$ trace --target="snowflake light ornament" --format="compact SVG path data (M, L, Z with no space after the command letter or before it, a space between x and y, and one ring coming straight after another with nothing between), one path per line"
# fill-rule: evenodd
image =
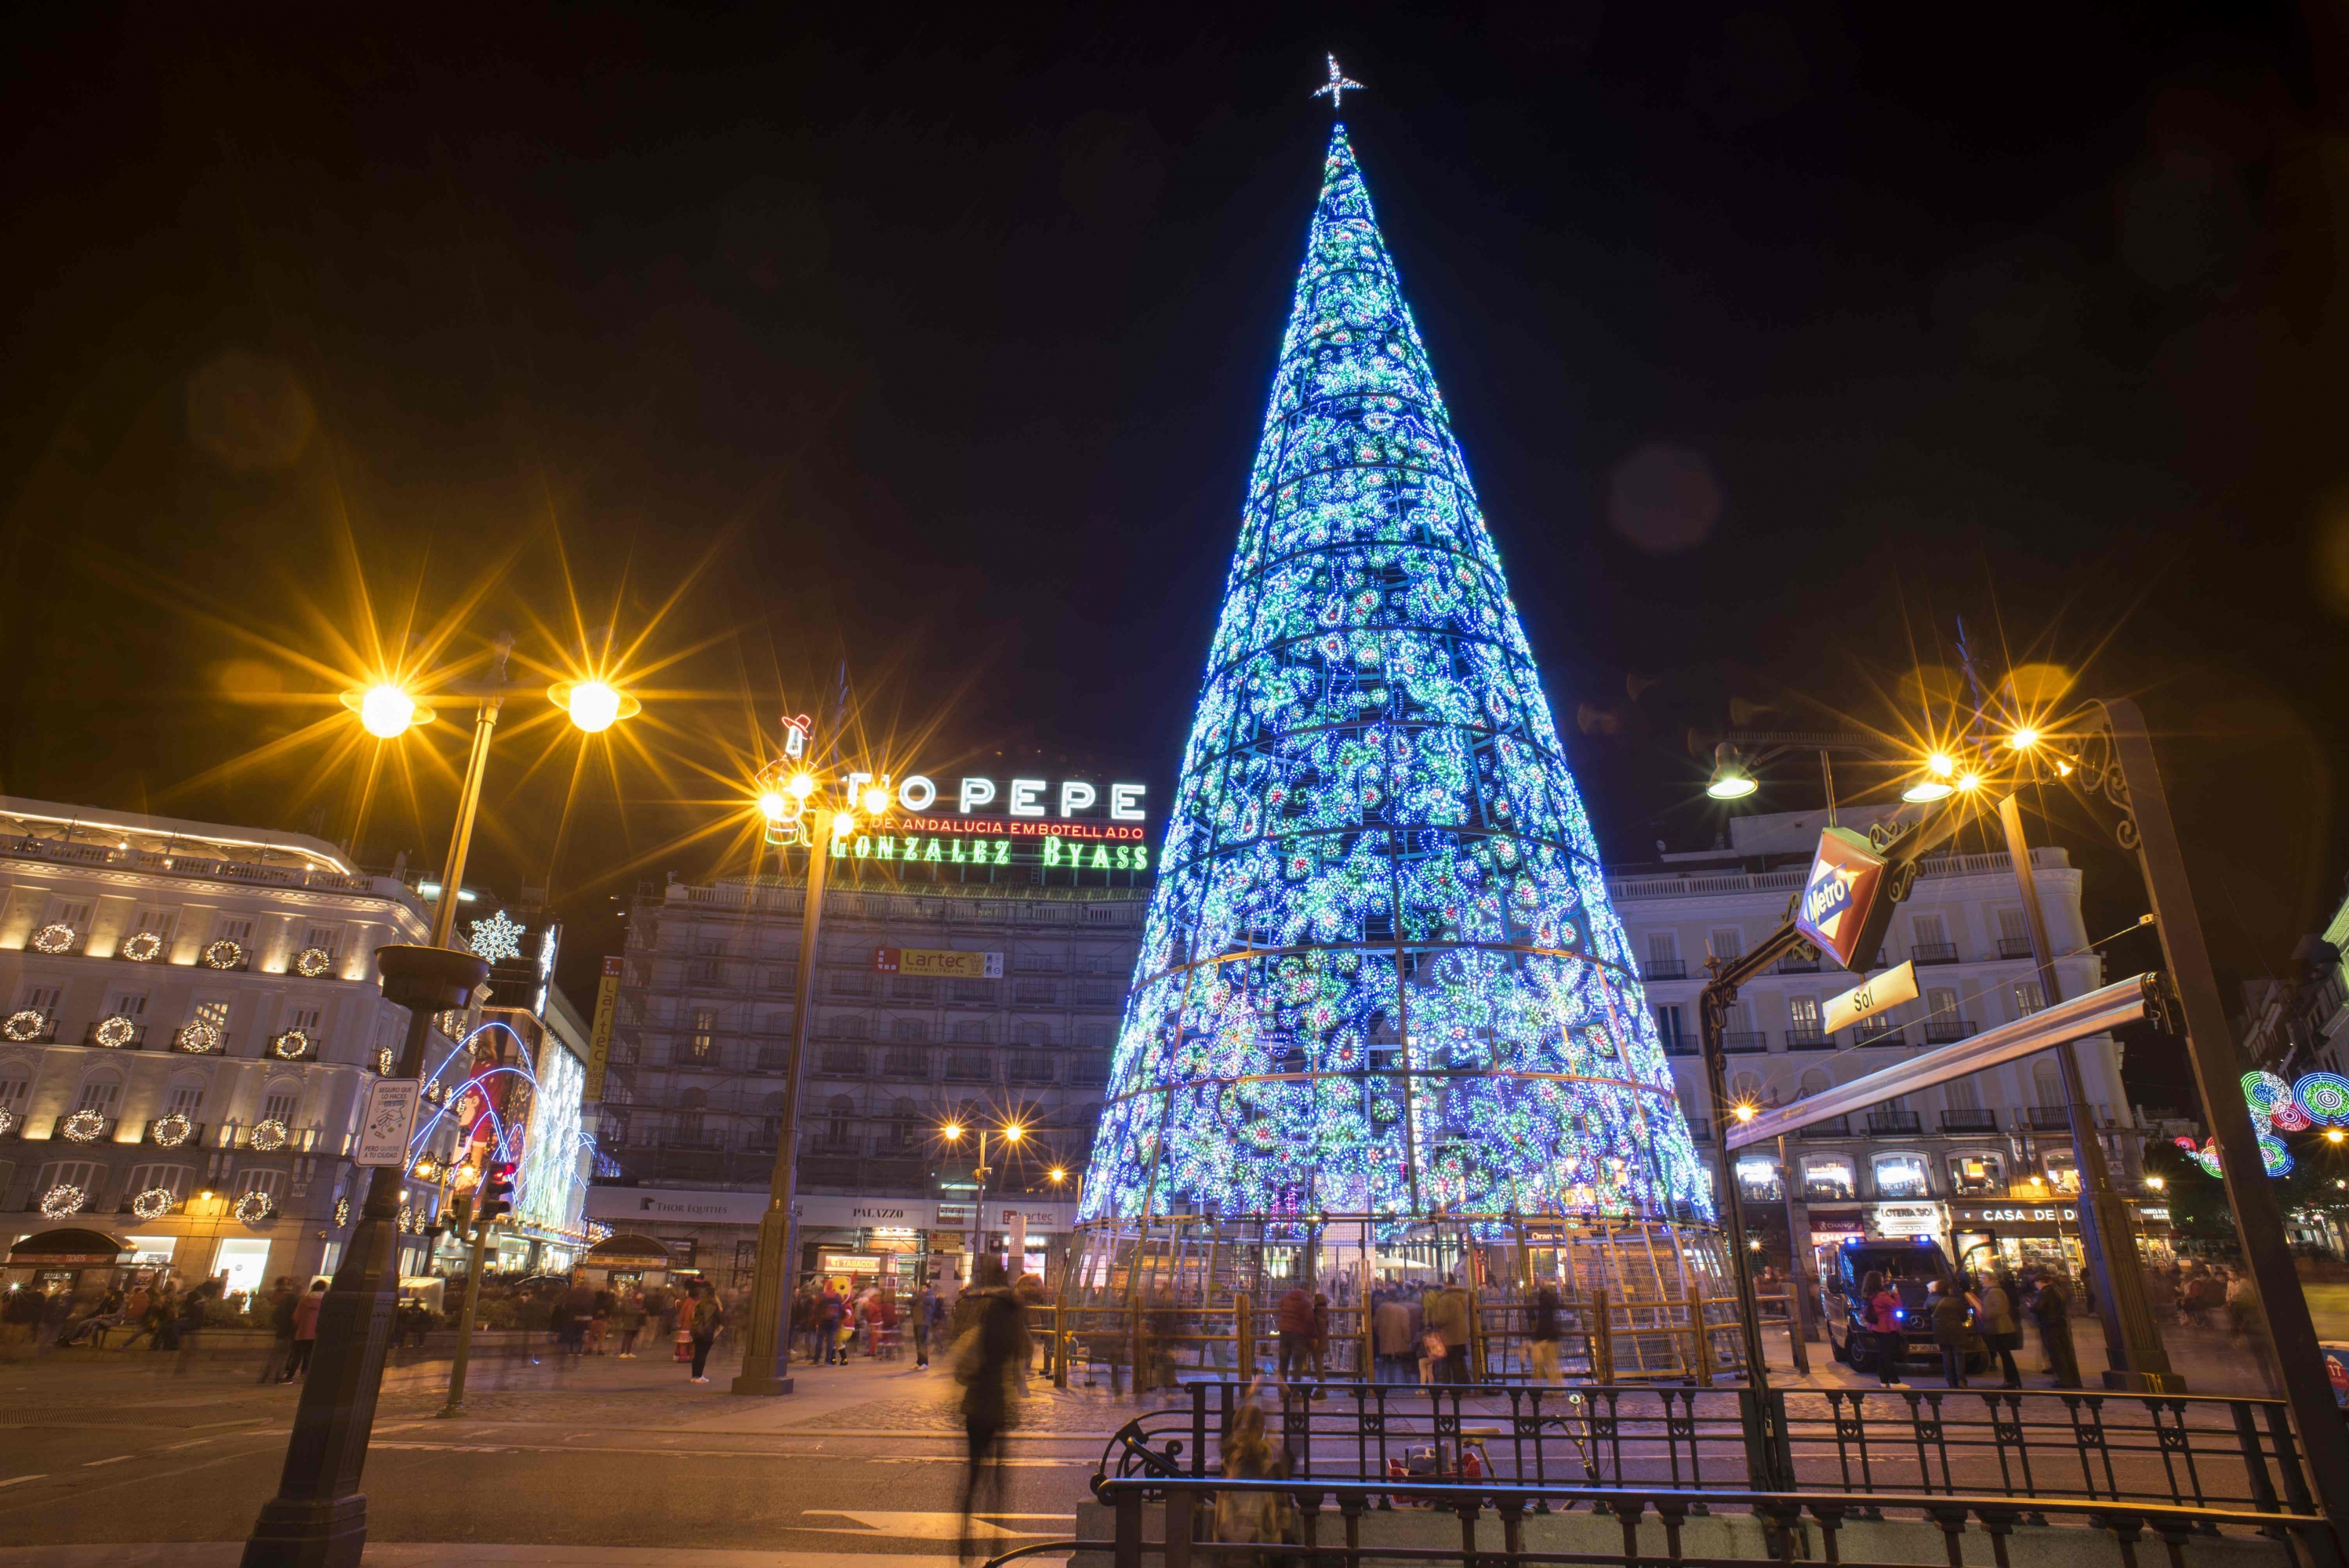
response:
M474 954L494 964L511 961L519 956L521 950L520 940L527 928L501 910L487 919L471 921L469 946Z

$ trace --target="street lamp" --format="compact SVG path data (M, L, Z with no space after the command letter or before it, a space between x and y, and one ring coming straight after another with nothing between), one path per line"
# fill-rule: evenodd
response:
M978 1160L974 1173L977 1190L974 1204L974 1218L970 1247L971 1274L968 1284L977 1284L976 1265L983 1236L985 1195L990 1171L988 1162L988 1141L991 1132L984 1127L978 1129ZM1027 1130L1019 1122L1012 1121L995 1130L995 1134L1016 1149L1025 1138ZM958 1144L966 1130L958 1121L940 1125L939 1135L950 1145ZM1056 1182L1065 1178L1065 1171L1056 1169L1053 1179Z
M1715 747L1713 769L1705 792L1713 799L1726 800L1746 798L1756 792L1759 784L1745 765L1736 747L1724 740Z
M312 1369L304 1382L277 1494L263 1506L247 1542L244 1568L313 1568L323 1563L357 1568L367 1535L367 1501L359 1489L398 1296L398 1210L409 1176L405 1150L398 1162L376 1167L345 1258L321 1304ZM488 680L440 682L449 693L478 700L476 724L428 947L385 945L375 954L387 1001L408 1009L409 1023L395 1078L421 1083L433 1015L463 1006L488 976L489 962L450 945L493 728L506 696L521 688L505 676L513 637L506 633L496 640ZM389 741L434 718L432 709L397 682L382 681L340 696L368 733ZM601 680L592 682L618 698L606 717L602 696L588 698L584 723L576 702L571 707L574 722L593 733L641 707Z

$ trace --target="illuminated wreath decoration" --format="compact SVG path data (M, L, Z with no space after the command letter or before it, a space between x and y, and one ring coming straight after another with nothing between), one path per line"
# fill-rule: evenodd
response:
M118 1048L130 1044L137 1037L139 1026L134 1019L125 1015L116 1015L99 1022L93 1036L100 1047Z
M388 1046L378 1048L375 1058L377 1075L388 1078L393 1072L396 1065L393 1052Z
M255 1123L249 1135L250 1148L264 1152L275 1150L283 1147L287 1140L288 1129L283 1120L273 1118Z
M309 1054L312 1043L306 1032L299 1028L291 1028L275 1037L273 1045L274 1053L282 1059L290 1060L299 1059Z
M204 1020L198 1020L182 1026L176 1036L176 1042L180 1049L190 1054L208 1054L219 1049L222 1044L221 1032L217 1026Z
M164 944L160 934L148 931L140 931L129 937L119 949L119 955L129 961L139 963L151 963L160 958L164 951Z
M337 1229L348 1224L352 1212L352 1202L347 1195L337 1197L334 1211L334 1223Z
M62 1182L49 1188L41 1197L38 1205L45 1217L54 1220L62 1219L81 1210L87 1200L87 1191L78 1185Z
M303 950L296 955L294 965L297 974L305 977L316 977L326 975L333 965L333 955L326 949L314 946Z
M35 950L45 954L57 954L68 952L77 941L78 934L70 925L61 923L53 923L40 928L32 937L31 944Z
M151 1221L165 1215L178 1201L175 1193L171 1188L154 1187L141 1191L132 1198L131 1208L134 1215L142 1220Z
M0 1035L12 1041L27 1042L36 1039L47 1028L47 1020L41 1012L32 1009L24 1009L12 1014L0 1026Z
M233 1212L235 1218L241 1222L251 1225L266 1219L274 1212L274 1206L269 1193L256 1190L246 1192L237 1200Z
M398 1228L401 1233L412 1233L416 1229L416 1221L414 1209L410 1204L403 1203L398 1210Z
M246 950L242 944L233 939L222 938L210 943L202 952L202 960L206 966L215 970L232 970L242 966L246 962Z
M107 1119L97 1110L86 1109L71 1113L59 1127L60 1136L78 1143L87 1143L96 1140L105 1130Z
M155 1143L163 1147L178 1147L185 1143L193 1133L193 1125L190 1118L181 1112L171 1112L157 1119L150 1129L150 1137Z
M17 1119L16 1113L5 1106L0 1106L0 1136L5 1136L16 1129Z

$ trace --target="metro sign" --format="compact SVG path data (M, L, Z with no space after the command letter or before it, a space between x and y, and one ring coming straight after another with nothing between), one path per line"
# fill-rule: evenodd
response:
M1865 972L1874 958L1890 918L1891 903L1882 897L1888 862L1861 834L1840 827L1824 830L1799 900L1795 921L1797 931L1847 971Z

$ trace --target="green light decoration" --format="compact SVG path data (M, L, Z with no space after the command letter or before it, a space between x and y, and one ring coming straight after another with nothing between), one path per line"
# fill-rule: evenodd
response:
M1115 1054L1081 1219L1123 1222L1180 1212L1236 1216L1361 1215L1391 1234L1435 1218L1495 1236L1510 1216L1710 1222L1712 1198L1495 548L1342 125L1334 131L1280 356Z

